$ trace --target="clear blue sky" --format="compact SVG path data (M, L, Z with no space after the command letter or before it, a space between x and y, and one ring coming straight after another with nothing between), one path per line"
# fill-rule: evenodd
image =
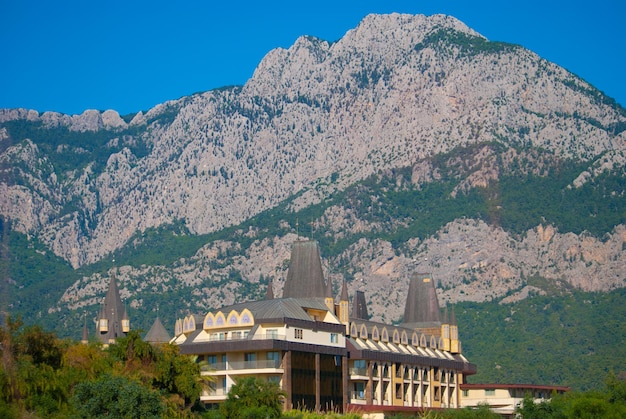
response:
M264 55L275 47L288 47L301 35L310 35L331 41L337 40L369 13L447 14L456 17L491 40L517 43L570 70L626 106L626 2L622 0L570 1L555 0L497 1L480 0L344 1L337 0L253 2L233 0L216 5L213 0L193 1L130 0L124 1L57 1L0 0L0 108L22 107L42 111L52 110L70 114L82 113L85 109L116 109L121 115L148 109L167 100L227 85L245 84Z

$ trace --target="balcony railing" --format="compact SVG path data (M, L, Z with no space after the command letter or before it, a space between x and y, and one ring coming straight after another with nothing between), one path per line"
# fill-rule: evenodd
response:
M203 393L202 396L206 397L225 396L229 393L225 390L226 389L220 388L216 389L210 389L210 390Z
M350 375L365 376L367 376L367 368L361 367L352 367L354 368L350 368Z
M351 392L350 396L352 400L365 400L365 391L351 391Z
M210 342L228 341L239 340L246 340L250 339L255 340L286 340L286 335L281 335L274 333L267 333L265 334L256 334L251 337L247 335L235 335L229 334L221 335L212 335L208 338Z
M257 360L253 361L247 361L223 362L212 364L208 364L208 371L222 371L226 370L231 371L237 370L260 369L277 369L281 368L281 360Z

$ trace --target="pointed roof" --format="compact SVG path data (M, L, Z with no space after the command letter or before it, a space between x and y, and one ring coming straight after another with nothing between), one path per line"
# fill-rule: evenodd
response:
M347 288L347 284L345 280L344 280L342 284L342 287L340 295L340 301L349 301L348 291Z
M111 341L113 341L118 337L125 336L122 330L122 326L121 321L124 317L125 311L124 305L122 304L114 273L111 277L108 290L98 319L106 318L108 321L108 332L98 332L97 336L100 341L107 344Z
M364 291L356 291L355 295L353 299L353 304L352 308L351 319L359 319L368 320L369 318L365 297Z
M325 298L329 298L334 300L332 288L332 281L330 277L329 277L326 282L325 294Z
M434 281L430 274L422 273L416 273L411 277L404 314L403 324L414 326L422 326L426 324L437 325L441 325L440 312L440 308L438 303Z
M89 333L87 325L87 322L85 314L83 314L84 320L84 324L82 334L81 343L88 343L89 339Z
M149 331L145 336L144 341L154 344L166 343L170 341L171 337L163 325L158 316L157 316Z
M457 325L456 320L454 305L452 305L451 310L451 315L450 324L455 326Z
M274 299L273 287L272 284L271 279L268 283L265 298L263 299L268 300Z
M320 253L317 241L308 240L294 242L292 250L289 269L283 290L283 298L325 298L325 282L323 276Z

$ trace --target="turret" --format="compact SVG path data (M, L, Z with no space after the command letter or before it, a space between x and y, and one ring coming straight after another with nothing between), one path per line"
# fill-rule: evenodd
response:
M82 334L81 343L84 344L88 344L89 338L89 333L85 314L83 314L83 318L84 322Z
M349 323L349 298L346 283L344 279L342 286L341 292L339 300L339 319L343 324L348 325Z
M326 282L325 296L324 299L325 303L329 310L330 311L334 314L335 314L334 298L333 299L332 290L332 281L330 277L329 277Z
M461 353L461 344L459 340L458 333L458 327L455 315L454 306L452 306L450 326L450 351L453 353Z
M123 315L121 320L122 332L124 333L128 333L130 330L130 321L128 317L126 307L124 307L124 310Z
M447 305L444 309L444 318L441 325L441 335L443 344L443 348L442 349L446 351L450 351L451 344L450 339L450 325L448 319L448 314Z

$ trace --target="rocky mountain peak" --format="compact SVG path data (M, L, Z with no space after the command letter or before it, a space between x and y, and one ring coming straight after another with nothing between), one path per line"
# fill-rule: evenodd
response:
M172 224L185 226L185 234L199 235L216 232L283 204L288 212L320 204L353 185L390 173L407 170L398 187L425 189L436 182L456 182L446 193L452 200L478 189L494 192L488 188L512 170L521 176L548 177L556 162L573 161L584 167L563 186L562 191L585 187L609 173L623 172L626 143L626 112L590 85L564 69L519 46L490 41L451 16L370 15L335 43L303 35L290 48L270 50L245 86L214 90L160 104L134 117L129 125L114 111L87 110L79 116L24 110L0 110L3 174L0 180L0 210L17 231L38 237L49 249L76 267L96 262L134 240L140 243L145 231ZM351 261L354 280L395 285L410 269L410 253L434 259L437 249L440 266L432 266L449 287L472 275L480 279L454 289L486 295L492 280L521 284L521 275L536 270L556 277L557 272L573 272L573 265L586 275L610 272L610 287L619 286L622 230L608 232L611 247L564 232L552 235L551 246L534 242L536 225L527 231L528 239L513 237L497 226L466 218L452 221L431 237L408 239L404 255L387 240L372 238L385 221L367 222L351 208L338 205L319 209L324 214L310 223L327 226L329 233L345 240L360 237L340 258ZM251 268L240 272L248 278L279 272L282 261L278 255L259 270L263 262L250 255L240 257ZM201 281L218 272L228 278L230 268L202 271L212 263L198 256L189 270ZM76 137L50 138L46 129L64 126ZM623 194L617 182L606 196ZM390 229L414 220L392 220ZM170 276L176 278L187 268L178 266ZM462 149L442 163L439 156ZM549 257L533 255L531 251L551 252ZM584 246L595 246L598 251L584 252ZM444 236L455 246L441 243ZM583 284L580 274L573 282ZM460 297L447 289L447 296ZM285 220L271 220L281 226Z

